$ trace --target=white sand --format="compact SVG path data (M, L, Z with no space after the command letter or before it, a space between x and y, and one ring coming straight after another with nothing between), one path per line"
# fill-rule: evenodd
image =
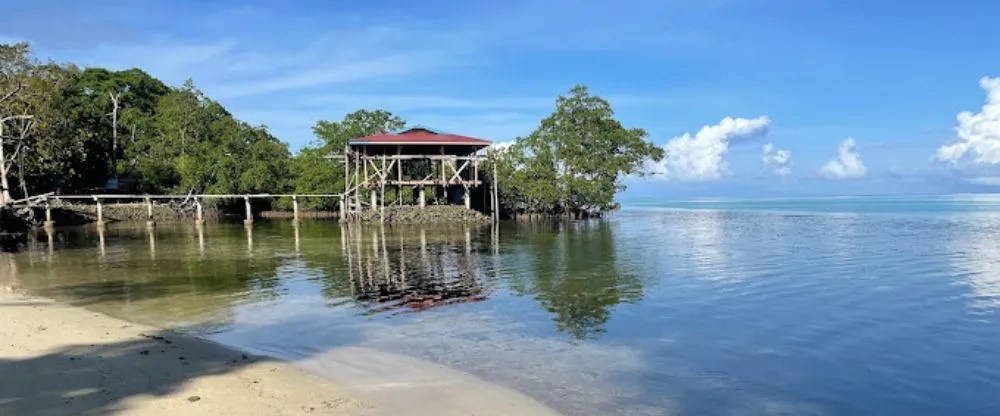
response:
M333 382L290 364L259 357L251 357L208 341L167 333L47 300L7 293L0 295L0 415L235 415L356 415L371 410L369 405L352 397Z
M525 395L481 380L476 377L417 359L365 349L348 347L331 350L301 362L305 367L331 377L322 377L296 365L259 356L247 355L215 343L130 323L53 301L0 291L0 415L104 415L108 414L165 415L305 415L512 416L538 416L559 414Z

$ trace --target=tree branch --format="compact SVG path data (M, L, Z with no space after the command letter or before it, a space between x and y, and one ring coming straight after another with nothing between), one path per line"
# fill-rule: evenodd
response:
M0 102L3 102L17 94L23 87L24 86L19 84L11 91L1 98L0 97Z

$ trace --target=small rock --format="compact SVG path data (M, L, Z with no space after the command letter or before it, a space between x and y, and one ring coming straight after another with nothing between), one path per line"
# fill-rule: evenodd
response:
M242 354L242 359L244 360L248 360L249 358L246 354Z
M140 351L140 354L146 356L144 355L149 355L149 351L147 350L144 350Z
M199 396L191 396L186 399L190 402L196 402L201 400L201 397Z
M185 360L185 357L184 356L180 356L176 359L181 360Z

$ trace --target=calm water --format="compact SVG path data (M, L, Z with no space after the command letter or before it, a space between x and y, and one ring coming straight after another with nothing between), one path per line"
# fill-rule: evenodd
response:
M500 228L342 228L334 223L306 222L296 229L288 222L260 222L249 236L241 225L210 225L201 237L190 226L159 227L152 239L145 229L112 226L102 240L94 229L61 230L52 236L52 251L43 232L28 250L0 263L0 270L31 291L137 321L176 328L236 346L289 359L306 358L339 346L361 346L433 361L520 390L570 415L834 414L839 415L999 414L1000 402L1000 197L947 197L747 201L698 201L631 208L608 220L559 224L505 224Z

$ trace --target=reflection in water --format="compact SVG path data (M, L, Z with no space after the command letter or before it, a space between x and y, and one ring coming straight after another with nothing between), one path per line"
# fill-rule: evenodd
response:
M612 224L604 221L587 221L568 224L534 223L519 225L519 233L532 236L533 244L522 247L529 252L521 252L532 266L515 270L508 279L512 288L521 295L533 295L553 316L557 328L579 339L590 338L604 332L604 326L610 318L612 309L620 303L634 303L642 298L643 284L641 278L618 257Z
M147 231L149 244L150 258L152 260L156 260L156 236L155 227L147 226Z
M1000 344L998 290L1000 217L965 214L946 217L717 212L625 212L605 221L506 224L482 227L370 227L321 222L256 222L252 230L222 223L202 228L164 224L155 232L155 261L151 260L149 235L142 229L113 224L102 237L87 227L34 235L26 252L10 255L0 274L33 292L148 324L175 327L219 341L295 360L345 346L357 346L419 357L519 389L572 415L753 414L871 414L873 408L886 414L988 414L1000 404L993 392L1000 388L1000 365L991 346ZM104 244L104 258L93 255Z
M198 242L198 252L200 257L203 257L205 253L205 235L204 224L198 222L195 226Z
M363 304L370 314L391 311L418 311L458 303L478 302L487 299L489 292L483 285L483 267L478 256L474 256L470 231L466 230L463 248L445 238L428 246L426 230L418 230L420 245L415 247L407 244L414 230L398 230L395 235L397 244L393 244L387 239L385 227L366 227L354 225L345 228L344 234L348 243L344 246L348 260L348 277L350 281L351 296ZM369 242L364 241L367 234ZM356 268L353 259L357 259Z
M948 240L950 259L962 281L968 285L972 291L969 303L972 308L988 311L1000 309L1000 243L997 238L1000 233L1000 215L992 214L983 214L978 216L978 220L970 226L959 223L954 227L955 233Z
M106 232L105 228L101 227L98 228L99 244L99 254L102 259L106 257L106 235L105 237Z

